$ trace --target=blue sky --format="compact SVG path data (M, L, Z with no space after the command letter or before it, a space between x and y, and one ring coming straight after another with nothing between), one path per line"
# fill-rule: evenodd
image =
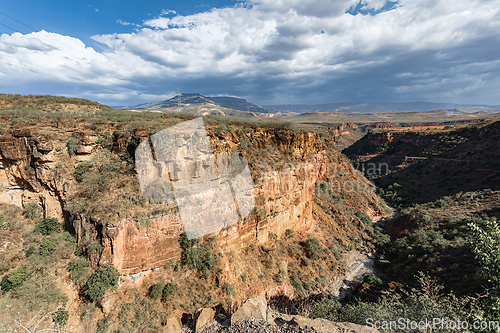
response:
M195 92L207 95L229 95L242 97L258 104L317 103L358 101L414 101L418 100L455 103L500 104L500 7L497 0L404 0L396 1L374 0L249 0L245 2L228 0L201 1L130 1L104 0L99 2L32 0L4 3L0 7L0 92L7 93L64 95L87 98L112 105L131 105L170 98L180 89L184 92Z
M6 33L11 34L13 30L25 33L29 33L34 31L45 30L79 38L86 43L92 43L91 36L99 34L120 33L133 32L134 25L124 25L119 23L120 21L130 23L140 24L145 20L155 17L166 11L173 11L180 15L187 15L208 10L215 7L219 8L236 5L234 0L217 0L208 2L200 0L178 1L165 1L109 0L92 2L77 0L43 0L22 0L18 2L5 2L0 9L5 14L0 14L0 22L11 28L0 25L0 34ZM172 12L169 16L176 15ZM3 15L8 14L10 18Z

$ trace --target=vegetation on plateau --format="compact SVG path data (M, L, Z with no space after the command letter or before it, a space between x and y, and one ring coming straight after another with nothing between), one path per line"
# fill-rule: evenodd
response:
M374 277L365 278L364 284L358 288L352 296L341 302L326 297L309 304L310 316L366 324L370 317L372 321L389 321L404 317L417 322L437 318L450 321L498 321L500 317L500 281L498 277L500 273L500 244L499 211L500 193L498 165L499 152L497 142L500 122L491 120L457 130L447 130L436 133L419 133L411 132L399 135L391 142L376 146L370 144L370 133L344 152L354 155L353 166L371 163L378 165L385 163L389 166L389 173L373 173L368 175L378 186L377 192L400 211L400 215L378 226L374 226L379 232L376 249L379 256ZM491 326L484 331L498 332L500 328ZM448 332L453 330L445 327L436 331ZM369 159L362 158L369 155Z

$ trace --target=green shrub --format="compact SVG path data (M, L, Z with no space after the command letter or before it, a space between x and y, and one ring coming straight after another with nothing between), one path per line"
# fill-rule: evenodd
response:
M88 268L91 264L89 260L83 259L77 260L73 258L68 266L68 270L70 271L71 279L77 283L79 285L81 285L86 277L88 272Z
M77 247L75 250L74 254L77 256L82 256L84 255L84 251L81 247Z
M41 222L36 225L36 230L44 235L49 235L60 230L61 226L57 218L44 218Z
M446 208L448 206L449 202L445 198L442 198L438 199L435 203L435 207L442 208Z
M75 179L79 182L81 182L85 180L86 176L86 172L88 171L89 167L88 163L84 162L82 162L76 165L74 173Z
M315 238L310 238L305 242L304 247L305 251L308 258L315 259L319 259L319 255L323 250L321 245L319 241Z
M10 273L4 276L1 281L0 283L0 287L1 287L3 291L9 291L17 287L18 287L26 280L30 277L30 274L22 267L18 267Z
M215 128L215 132L218 136L219 135L223 133L230 133L231 131L231 127L229 125L225 124L220 124Z
M163 289L162 295L162 299L165 300L170 300L173 296L177 295L179 288L177 284L172 282L168 282Z
M101 252L102 248L102 246L95 240L93 240L89 245L88 243L86 250L87 250L87 254L91 255L92 254L97 252Z
M42 209L39 204L33 201L28 203L23 207L23 213L26 218L34 220L38 220L42 218Z
M382 248L388 245L391 241L391 239L389 235L384 233L383 229L378 226L374 226L370 229L368 229L372 238L374 243L381 248Z
M111 151L113 147L113 142L114 136L108 133L105 133L104 136L99 137L96 143L100 145L102 148L107 149Z
M46 256L51 253L56 249L58 244L57 241L49 238L45 238L41 243L39 249L40 255L45 256Z
M151 286L149 292L149 296L154 299L158 299L162 298L163 293L164 285L163 283L156 283Z
M337 261L343 260L341 259L343 258L342 254L338 248L338 247L336 243L334 243L330 245L330 249L334 256Z
M305 291L302 283L300 279L295 275L290 275L290 281L291 285L295 288L295 293L298 295L305 295Z
M96 333L105 333L109 331L109 325L110 325L109 321L107 317L105 317L103 318L98 320L97 322L97 326Z
M8 227L8 226L7 222L4 221L4 217L3 214L0 214L0 229L7 229Z
M35 247L30 245L27 249L24 250L25 252L26 257L29 257L35 253L36 249Z
M114 266L109 265L98 268L94 274L88 280L83 287L83 294L90 300L95 302L101 300L104 294L108 289L112 287L117 286L120 274Z
M432 321L432 318L440 318L447 321L459 319L463 321L469 319L470 312L465 309L465 304L471 300L467 298L458 299L452 294L446 294L442 293L442 286L438 285L435 280L421 274L418 279L421 287L407 292L399 293L393 290L387 292L376 302L370 302L356 301L343 304L331 298L326 297L312 303L310 314L310 318L322 318L339 322L349 322L366 325L369 318L373 321L393 321L397 318L406 318L412 321L419 322L423 320L427 320Z
M204 273L205 277L210 276L210 270L216 267L220 264L220 260L218 258L214 258L210 252L208 252L206 248L198 245L199 243L199 239L193 239L189 240L185 232L180 235L179 240L180 245L182 250L181 260L183 265L187 265L194 269Z
M497 320L500 316L500 230L500 226L496 218L486 218L488 217L469 222L468 227L472 235L470 238L469 243L479 263L479 273L486 277L492 285L492 290L487 293L487 297L482 304L482 308L484 312L484 317L490 320Z
M76 139L72 137L69 137L67 141L67 147L69 155L73 155L77 153L79 148L79 141Z
M295 237L294 230L290 229L286 229L285 233L286 237L290 239Z
M425 214L415 214L412 218L414 221L416 226L421 227L425 226L426 225L431 221L431 217L429 215Z
M66 325L67 321L69 318L69 313L65 309L61 307L57 311L52 314L52 318L56 327L62 327Z
M77 241L75 237L68 232L66 230L62 235L61 239L62 238L65 242L72 244L77 244Z
M182 267L181 263L180 261L176 261L174 264L174 268L173 266L174 271L179 271Z
M488 277L498 291L500 291L500 227L495 218L486 218L484 219L478 219L472 223L472 222L467 225L473 236L470 239L469 243L480 265L480 273Z
M138 230L140 230L144 227L149 227L151 224L151 217L150 213L138 213L140 214L135 214L133 218L134 218L135 224Z
M275 274L274 278L277 283L281 283L284 282L283 274L280 271L279 273Z
M371 273L367 275L366 275L363 280L367 283L372 285L373 286L381 286L383 285L383 281L376 275L372 273Z
M227 283L225 283L223 287L223 288L225 292L228 296L235 296L236 294L235 288L233 284Z
M365 225L370 225L372 223L372 219L365 213L361 211L357 211L355 214L355 216L359 218Z

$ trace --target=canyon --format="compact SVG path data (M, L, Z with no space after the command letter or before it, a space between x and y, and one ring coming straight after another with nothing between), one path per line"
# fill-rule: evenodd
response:
M168 312L178 308L191 312L202 306L214 306L222 302L230 309L242 304L247 298L255 295L295 297L302 284L317 291L328 290L330 283L342 276L345 269L340 253L356 249L364 253L370 252L370 238L358 216L362 213L372 217L386 215L387 207L375 193L375 187L337 150L334 133L322 134L292 129L279 123L272 126L257 126L239 121L207 117L204 121L214 157L236 155L245 160L251 172L256 206L249 215L236 223L201 238L201 244L210 251L220 266L203 279L195 272L171 269L184 259L179 239L185 229L178 208L173 202L149 202L142 197L133 157L136 147L156 132L193 118L148 113L141 117L121 111L120 115L94 114L83 117L73 115L40 113L29 117L0 117L3 127L0 138L0 204L14 205L23 209L35 203L41 207L43 217L56 217L68 232L75 237L79 251L90 261L92 270L109 265L116 267L121 275L119 288L106 294L99 307L93 310L93 320L84 320L75 314L84 312L85 300L78 296L79 287L71 282L69 273L59 270L43 273L51 275L56 286L62 286L71 299L67 306L71 313L69 322L83 330L95 327L97 318L118 318L120 305L133 300L137 292L146 293L150 285L159 281L171 280L183 286L175 302L164 304L160 307ZM23 241L2 250L12 265L23 262L29 242ZM305 252L312 238L318 245L319 256L314 265L303 265ZM228 298L227 286L232 286L236 292ZM58 264L62 269L71 256Z
M0 180L3 187L1 202L21 206L34 201L42 207L44 216L55 217L68 224L73 228L79 244L84 247L94 241L99 241L104 250L98 260L100 264L113 264L123 273L137 273L179 258L180 250L177 240L183 229L178 212L171 203L150 205L145 209L154 212L148 215L149 226L137 229L137 222L132 215L112 222L99 221L82 214L72 215L68 208L72 192L80 184L71 179L75 164L91 160L99 149L98 136L90 132L59 129L48 126L22 127L0 137ZM300 133L269 128L265 129L253 129L243 137L248 138L252 146L261 150L269 149L274 161L264 159L260 162L256 156L249 154L249 165L259 172L254 189L259 213L250 214L245 224L240 223L216 233L217 238L231 248L242 248L251 244L266 244L270 232L281 236L287 228L296 231L308 231L313 225L313 199L316 183L320 181L336 188L342 183L345 190L353 188L359 183L368 186L360 174L351 167L348 161L335 151L328 151L323 141L317 134L304 132ZM215 127L209 128L215 156L222 154L230 154L232 149L238 145L241 138L232 132L215 135ZM68 155L67 141L72 135L80 136L79 148L73 156ZM374 194L368 200L364 199L359 203L374 214L381 214L371 206L376 199ZM288 151L289 161L283 164L278 157L284 151ZM120 149L120 142L115 148ZM162 213L154 214L159 209ZM138 127L135 132L142 131Z

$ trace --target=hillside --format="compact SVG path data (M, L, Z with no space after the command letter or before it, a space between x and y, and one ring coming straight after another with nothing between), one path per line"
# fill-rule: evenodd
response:
M270 111L264 108L248 102L247 100L241 98L229 97L208 97L216 104L227 108L239 110L251 112L265 113L269 113Z
M268 110L254 104L250 103L244 99L233 97L208 97L197 94L191 94L183 93L168 100L157 102L139 105L133 108L139 110L153 110L167 112L184 112L203 115L227 116L241 118L252 118L273 117L291 114L288 112L280 112L272 113Z
M330 298L318 300L312 306L313 317L364 323L371 318L407 318L416 322L435 316L442 318L458 318L471 322L477 319L497 321L500 315L496 302L500 293L500 281L497 277L500 270L498 240L500 236L498 221L500 217L500 153L498 142L500 135L500 116L461 127L435 128L429 131L425 128L400 128L372 129L357 142L342 151L349 156L353 165L376 184L378 193L399 212L390 219L377 222L387 234L378 240L375 274L366 278L356 291L356 297L339 304ZM498 328L490 326L489 331L497 332ZM443 332L453 331L444 327Z
M206 116L205 122L214 155L238 154L248 161L254 183L256 207L249 216L232 226L198 240L189 241L184 238L178 210L170 203L149 203L142 198L135 169L134 152L139 143L160 130L193 118L194 115L113 110L80 117L70 113L36 113L20 110L14 114L0 113L1 132L0 143L0 234L0 261L3 294L0 298L0 328L9 328L17 322L26 322L42 309L47 313L55 311L67 320L72 332L127 330L131 332L162 329L167 316L176 310L191 314L200 307L214 307L219 315L229 315L250 296L302 298L328 290L336 279L341 278L346 270L345 256L353 251L370 252L374 249L372 238L375 231L361 220L361 216L383 216L388 210L372 186L335 147L333 136L291 129L287 123L266 123ZM54 320L48 314L39 327L50 328ZM161 285L164 298L151 292ZM203 172L203 165L196 165L192 172Z
M391 172L378 178L377 182L386 186L392 184L395 198L401 202L414 203L420 203L432 201L445 195L452 195L462 191L472 191L484 188L500 189L500 153L498 142L500 135L500 118L496 117L473 124L466 127L435 132L423 131L410 131L404 132L388 130L373 130L353 145L343 151L346 155L365 164L386 165ZM394 183L398 184L395 188Z
M22 95L0 94L0 110L25 110L48 111L56 112L61 111L71 112L84 111L108 110L112 109L110 107L96 102L84 99L61 96L43 95L28 95L26 96Z
M313 323L327 331L365 332L368 317L380 320L407 316L412 321L433 316L463 320L497 319L496 295L500 295L500 281L490 278L499 276L500 266L491 258L498 258L498 248L489 246L499 239L497 220L500 218L500 116L470 124L402 127L400 123L389 121L358 124L353 123L295 123L264 119L251 120L208 115L202 118L208 136L207 148L190 125L174 140L176 149L164 156L153 136L166 128L190 123L197 115L182 112L143 112L103 109L95 113L81 101L82 108L56 111L60 103L46 104L46 109L20 108L0 111L0 331L21 327L20 324L39 319L39 329L50 329L61 323L68 332L171 332L172 321L176 322L176 333L193 329L198 316L197 308L233 330L267 329L274 324L278 332L309 332L314 318L325 318L337 324L318 320ZM248 164L256 207L248 215L203 237L190 239L181 207L182 195L163 202L154 196L147 200L142 195L139 175L168 173L168 182L151 182L151 186L166 195L172 183L187 175L193 180L211 174L218 182L228 177L235 183L237 178L227 161L243 159ZM231 323L246 300L261 294L265 309L261 318L269 322ZM187 203L226 213L230 207L211 186L208 191L197 189ZM142 155L136 161L136 147L153 145L152 170L141 167ZM189 147L195 145L205 153L213 153L217 163L200 161ZM195 110L208 103L202 96L192 95ZM180 159L186 164L179 168L174 162ZM382 197L396 209L389 208Z

